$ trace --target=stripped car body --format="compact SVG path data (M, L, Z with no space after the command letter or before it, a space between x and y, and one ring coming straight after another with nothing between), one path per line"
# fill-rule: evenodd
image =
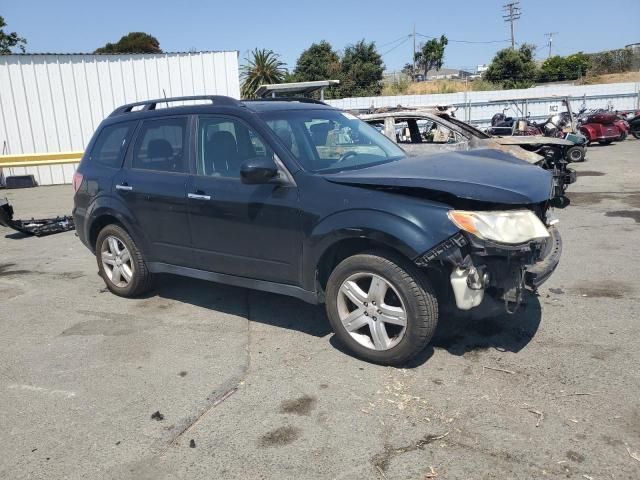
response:
M575 144L561 138L533 137L522 136L516 137L493 137L470 125L455 118L452 109L444 107L417 110L397 109L370 114L359 114L360 118L378 129L386 136L398 144L410 155L433 154L445 151L468 150L482 148L488 148L502 151L529 163L537 165L552 172L554 179L554 190L555 206L562 207L569 204L565 194L568 185L576 181L576 174L574 170L567 167L568 162L564 158L565 152ZM399 124L401 132L397 132Z

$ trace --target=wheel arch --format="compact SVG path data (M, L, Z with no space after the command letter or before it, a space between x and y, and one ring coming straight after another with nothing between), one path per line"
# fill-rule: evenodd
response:
M383 250L390 251L411 261L424 252L450 236L457 231L452 224L446 226L435 221L432 229L427 230L405 218L386 212L370 210L359 210L346 212L329 217L322 222L315 228L305 249L303 269L303 283L305 288L315 290L321 294L325 289L327 280L336 265L349 256L370 250Z

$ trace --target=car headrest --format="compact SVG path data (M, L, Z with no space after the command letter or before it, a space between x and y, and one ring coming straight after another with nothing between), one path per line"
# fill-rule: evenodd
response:
M155 139L150 141L149 142L147 152L148 157L154 159L158 158L162 158L167 159L172 157L174 153L171 144L167 140L163 139Z
M291 149L293 145L293 137L289 129L282 127L281 128L277 128L275 131L276 135L279 137L288 149Z

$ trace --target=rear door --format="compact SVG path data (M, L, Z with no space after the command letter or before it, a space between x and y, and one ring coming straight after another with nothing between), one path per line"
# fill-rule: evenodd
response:
M301 234L297 187L270 184L256 185L243 184L240 179L241 164L250 158L264 156L273 159L275 154L264 140L247 124L237 117L217 115L203 115L198 117L196 140L196 169L189 186L190 220L195 268L221 273L281 283L298 284L300 275Z
M138 129L133 147L128 150L125 166L116 177L114 183L114 197L124 203L133 216L139 230L144 236L147 249L144 253L148 260L176 265L188 265L190 261L190 249L189 216L186 194L187 183L189 179L189 127L190 119L187 115L146 120L142 122Z

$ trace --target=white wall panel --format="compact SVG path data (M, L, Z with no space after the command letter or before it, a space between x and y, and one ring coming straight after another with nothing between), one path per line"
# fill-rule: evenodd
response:
M0 55L0 154L42 153L83 150L100 122L120 105L136 101L173 96L219 94L240 98L237 52L197 52L193 53L171 53L156 55ZM40 184L70 182L75 167L71 164L23 169L5 169L4 176L24 172L33 173Z

